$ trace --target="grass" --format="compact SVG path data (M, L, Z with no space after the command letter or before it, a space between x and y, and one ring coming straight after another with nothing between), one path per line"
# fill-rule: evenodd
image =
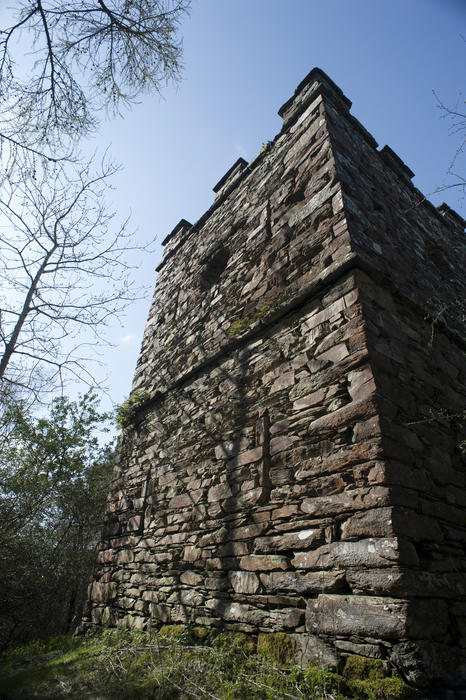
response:
M157 633L125 630L107 630L81 637L64 636L36 642L9 651L0 658L0 696L2 700L52 699L59 698L105 700L155 699L160 700L303 700L315 698L338 700L357 698L361 700L396 699L412 697L412 692L397 675L383 670L382 665L368 660L361 664L349 659L342 676L313 666L303 671L277 652L276 645L263 644L258 653L250 637L239 633L223 633L213 637L209 630L176 626L171 629L167 626Z

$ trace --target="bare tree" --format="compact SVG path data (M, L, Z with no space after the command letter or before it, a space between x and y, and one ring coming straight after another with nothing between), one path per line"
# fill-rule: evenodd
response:
M0 382L39 393L44 390L44 381L49 388L62 384L67 374L94 383L87 361L92 354L91 345L101 342L101 332L106 323L121 312L136 295L129 278L128 252L138 248L130 243L130 233L125 225L116 228L113 214L104 205L104 194L108 186L107 180L115 171L114 166L104 163L98 173L93 173L89 164L70 171L69 165L55 164L27 177L21 172L16 180L4 181L0 201L0 276L2 292L0 326Z
M442 111L444 116L449 122L449 131L457 140L456 148L452 159L446 172L447 180L445 183L437 188L437 192L449 189L456 189L461 191L463 197L466 192L466 176L460 172L461 167L460 160L464 155L466 146L466 109L462 109L460 101L452 108L447 106L436 96L438 101L438 106ZM463 99L463 105L466 105L466 101Z
M179 23L189 7L189 0L16 0L14 9L9 11L9 26L0 33L0 388L32 389L35 394L63 383L66 373L93 381L87 360L90 345L100 343L103 325L122 311L135 295L128 276L127 253L133 248L126 225L118 228L113 215L104 204L103 196L115 167L106 163L94 175L90 163L80 165L75 153L79 138L95 130L103 111L117 111L147 91L158 92L166 82L179 78L181 47L177 34Z
M128 104L147 91L159 91L164 84L179 77L181 53L181 46L177 36L179 22L189 8L189 0L17 0L16 9L12 11L10 26L0 31L0 143L16 157L18 147L28 149L30 153L41 153L53 160L57 158L57 147L67 144L67 140L89 133L97 126L99 114L105 109L118 110L122 104ZM20 70L25 51L32 49L32 58L26 69Z
M449 126L449 133L456 141L456 145L455 150L445 174L446 178L443 184L437 187L435 192L439 192L451 189L459 190L463 199L466 192L466 173L461 171L465 164L460 162L464 158L466 151L466 102L464 92L459 92L456 103L452 106L447 105L434 90L433 92L438 107L442 114L442 118L448 122ZM462 40L466 45L466 37L461 35Z

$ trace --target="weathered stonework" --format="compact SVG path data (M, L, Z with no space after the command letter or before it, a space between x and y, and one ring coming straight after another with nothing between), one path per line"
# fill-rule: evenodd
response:
M349 111L351 103L323 72L314 68L280 111L284 128L249 165L240 158L216 187L216 201L194 226L182 220L164 242L165 250L133 385L150 396L138 414L135 427L124 431L89 600L88 620L95 624L140 627L186 622L253 633L289 631L308 659L336 665L350 653L391 660L409 681L435 680L455 684L466 678L466 497L464 461L466 376L464 307L466 276L464 221L445 205L435 209L411 184L411 172L388 147L381 149Z

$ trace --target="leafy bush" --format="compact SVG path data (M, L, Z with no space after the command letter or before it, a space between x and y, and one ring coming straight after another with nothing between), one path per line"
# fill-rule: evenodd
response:
M139 390L135 392L117 407L116 412L116 420L118 425L122 429L133 427L136 417L143 406L148 403L151 397L148 391Z
M109 420L109 416L98 411L97 397L91 392L73 402L62 396L53 401L46 416L37 417L20 400L2 404L0 411L0 567L2 579L0 589L0 650L12 644L24 643L41 635L63 634L75 626L75 619L81 615L90 574L93 566L113 463L113 445L101 446L99 436Z

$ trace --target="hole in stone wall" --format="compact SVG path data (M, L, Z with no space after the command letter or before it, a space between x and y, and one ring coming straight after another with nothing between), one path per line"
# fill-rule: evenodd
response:
M201 272L200 283L201 290L206 291L216 283L226 268L229 257L229 251L225 247L221 246L217 248L205 259L203 268Z

